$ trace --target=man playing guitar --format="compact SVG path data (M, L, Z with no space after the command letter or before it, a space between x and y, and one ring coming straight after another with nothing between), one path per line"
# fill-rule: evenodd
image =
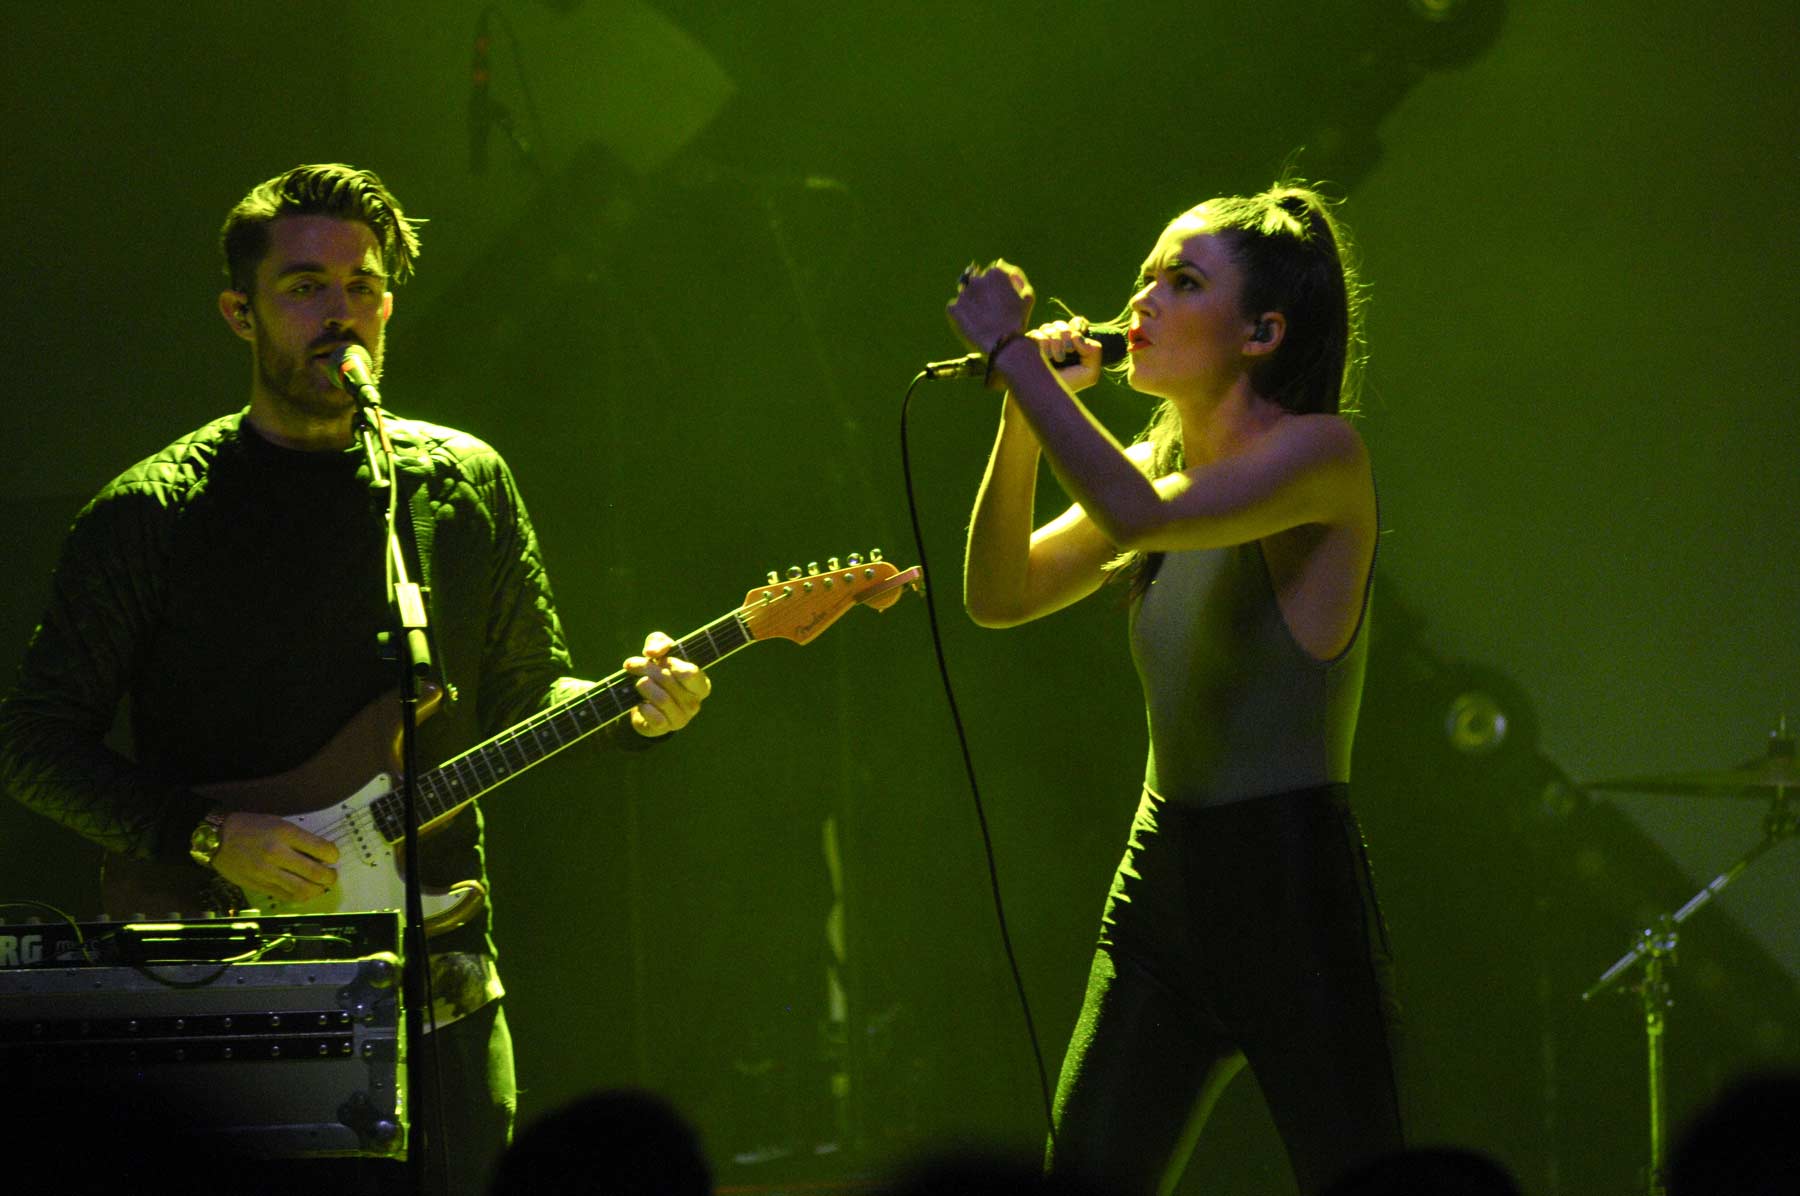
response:
M64 544L47 611L29 646L16 688L0 707L0 782L19 800L107 849L109 884L191 880L190 892L248 893L279 904L330 900L343 845L272 810L233 801L244 783L285 773L326 776L348 730L394 686L394 666L376 653L377 634L388 630L385 500L371 485L371 459L355 436L356 403L335 376L347 349L365 350L379 379L395 286L409 275L418 250L417 225L374 173L336 164L300 166L256 187L230 212L221 234L227 280L218 308L228 327L251 348L250 405L194 431L120 475L81 511ZM427 582L439 709L420 725L418 761L435 764L590 686L575 678L532 527L506 464L488 444L450 428L388 416L385 422L396 452L398 517L414 580ZM483 903L470 902L431 940L436 1056L442 1060L449 1175L432 1177L433 1191L478 1191L510 1134L515 1100L510 1044ZM641 702L603 736L620 748L638 747L687 724L710 691L710 680L658 631L623 665ZM481 817L465 802L422 839L420 871L427 882L483 885ZM101 742L128 697L134 759L115 754ZM347 794L321 792L309 804L322 807ZM413 1144L435 1163L439 1143Z

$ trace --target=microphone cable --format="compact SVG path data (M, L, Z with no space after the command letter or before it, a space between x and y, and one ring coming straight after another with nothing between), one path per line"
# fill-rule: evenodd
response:
M545 167L538 151L545 134L518 37L509 17L499 3L487 3L478 11L471 68L470 174L485 174L487 169L486 144L490 129L497 129L512 145L518 160L536 180L545 178ZM509 108L491 96L493 35L490 31L490 22L501 29L507 42L530 130L529 135L518 127Z
M1051 1090L1047 1070L1006 918L991 833L981 795L968 738L957 703L944 649L934 596L934 574L928 559L916 498L908 437L908 413L920 381L932 376L930 370L921 370L911 381L903 399L900 421L900 442L904 487L915 547L925 582L923 593L927 609L928 623L937 666L955 731L984 848L994 910L1005 956L1011 973L1036 1068L1052 1155L1057 1145Z

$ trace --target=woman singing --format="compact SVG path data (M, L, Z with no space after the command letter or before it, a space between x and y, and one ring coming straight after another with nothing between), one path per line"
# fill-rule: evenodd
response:
M949 315L1007 388L1001 426L974 508L967 549L965 604L977 624L1005 628L1047 615L1093 593L1112 575L1132 585L1130 639L1147 706L1150 745L1142 795L1105 907L1085 1000L1060 1076L1051 1167L1136 1194L1171 1189L1222 1086L1248 1062L1261 1086L1302 1192L1313 1194L1353 1164L1403 1144L1386 1013L1387 944L1346 788L1368 641L1364 628L1377 544L1377 504L1366 446L1343 412L1359 366L1358 292L1342 233L1323 199L1306 188L1279 186L1258 196L1211 199L1169 223L1142 267L1129 305L1128 384L1162 401L1138 443L1123 448L1075 396L1098 379L1100 346L1079 318L1025 332L1035 296L1022 270L1003 262L965 272ZM1075 505L1034 532L1033 497L1040 451Z

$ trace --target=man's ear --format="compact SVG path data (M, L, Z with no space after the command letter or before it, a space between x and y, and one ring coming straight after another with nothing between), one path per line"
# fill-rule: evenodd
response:
M384 323L390 319L393 313L394 301L394 294L390 291L384 291L382 298L382 303L381 318Z
M1280 311L1268 311L1258 316L1251 327L1250 334L1244 344L1243 351L1246 355L1259 357L1273 354L1285 338L1286 322L1285 317Z
M253 340L253 318L249 296L243 292L232 290L225 290L219 294L219 312L235 335L247 341Z

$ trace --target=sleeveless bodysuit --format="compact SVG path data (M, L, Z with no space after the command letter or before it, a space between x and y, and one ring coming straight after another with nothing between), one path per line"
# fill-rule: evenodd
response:
M1366 609L1348 648L1331 661L1319 661L1296 642L1281 611L1260 544L1170 553L1161 558L1152 582L1132 612L1131 648L1146 700L1150 746L1144 785L1154 795L1179 804L1209 806L1349 780L1351 750L1367 656Z

